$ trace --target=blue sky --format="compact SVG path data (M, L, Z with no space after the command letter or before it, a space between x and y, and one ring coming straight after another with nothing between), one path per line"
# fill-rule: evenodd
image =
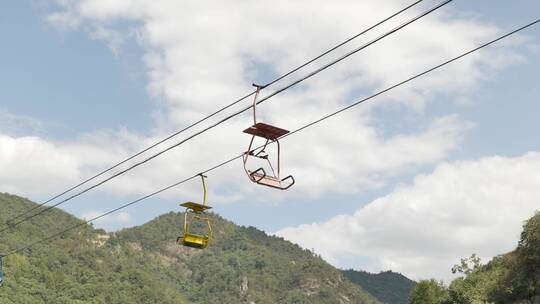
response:
M131 143L124 151L131 152L181 126L185 121L175 119L174 113L184 105L173 89L154 95L150 86L161 81L152 78L149 70L163 71L148 63L148 55L166 54L170 42L155 42L148 33L148 42L141 43L129 36L129 27L150 21L131 16L105 20L98 13L95 18L80 12L81 25L74 29L61 28L46 20L52 13L77 9L45 1L10 1L0 3L0 36L3 42L0 51L0 115L6 121L0 124L0 131L14 138L34 136L57 145L69 145L101 130L113 133L123 130L140 139L140 145ZM429 129L437 118L450 115L459 116L458 126L466 129L460 133L461 141L436 160L399 168L400 174L374 173L382 177L377 186L364 186L348 191L324 191L316 195L300 191L278 198L268 191L254 192L250 190L240 199L217 204L215 211L241 225L252 225L269 232L316 222L321 223L340 215L351 214L377 199L409 185L420 175L430 175L439 164L476 160L488 156L519 157L529 152L540 151L539 90L538 83L540 67L538 41L540 30L538 26L524 33L530 40L508 48L521 57L520 61L487 69L483 79L474 81L471 89L456 88L457 95L451 87L422 98L429 100L422 109L406 104L370 107L369 124L382 138L419 133ZM540 6L536 0L522 0L512 2L479 0L475 1L457 1L444 9L452 13L447 18L466 18L504 32L536 19ZM140 196L138 191L111 190L93 192L65 205L65 209L78 215L107 210ZM185 199L180 194L151 199L126 211L129 215L126 221L109 221L98 225L110 230L140 224L168 210L179 210L175 203ZM91 35L101 25L120 33L126 38L118 52L113 52L104 40ZM338 265L378 269L368 255L357 255L343 252ZM52 185L49 191L21 193L37 201L50 197L63 188ZM222 105L250 90L247 82L243 90L238 87L217 104ZM351 102L373 90L374 85L350 90ZM130 175L159 174L150 162L143 171L134 170ZM217 105L213 104L198 109L205 99L201 97L200 103L188 105L203 114ZM93 168L102 168L121 158L104 157L101 165L92 164ZM150 185L156 189L194 173L186 172L184 176L168 179L166 183ZM268 65L254 68L259 77L266 77ZM205 164L217 163L230 154L217 154ZM181 188L188 193L199 186L195 181ZM80 180L67 177L60 185L72 185ZM227 172L241 170L238 163L224 168ZM317 54L305 51L299 58L306 58ZM283 144L292 146L297 140L290 138ZM230 183L219 183L219 189L228 189ZM453 55L467 49L457 45ZM330 45L340 40L330 39L321 46ZM209 64L207 70L217 70L221 67ZM51 179L44 177L39 184L51 183ZM338 37L346 37L357 31L352 30ZM114 187L122 188L122 180L114 183ZM241 180L241 187L250 186L246 180ZM246 79L253 76L246 72L242 77ZM78 177L88 176L91 171L86 171ZM307 32L307 41L312 36L319 37ZM483 62L478 69L491 64ZM426 7L436 2L427 1ZM429 34L423 38L431 41ZM339 68L332 75L339 75ZM455 102L462 97L464 102Z
M125 127L142 132L148 131L152 125L150 114L153 108L145 90L145 78L140 61L141 52L136 48L126 48L127 52L117 57L104 45L90 39L83 33L59 32L44 22L47 11L32 1L11 1L2 3L0 36L6 41L1 51L2 79L2 109L18 115L30 116L58 126L50 136L57 138L67 138L97 129Z

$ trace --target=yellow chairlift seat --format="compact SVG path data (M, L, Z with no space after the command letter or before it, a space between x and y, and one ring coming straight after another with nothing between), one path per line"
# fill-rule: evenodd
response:
M179 205L186 208L184 223L184 228L183 237L179 238L179 242L181 239L181 244L188 247L197 248L202 249L207 247L210 240L211 234L211 227L209 219L207 216L202 216L206 210L211 209L211 207L205 205L192 202L187 202ZM193 213L193 219L196 220L205 221L207 224L209 233L205 235L196 234L190 232L190 223L188 217L188 213Z
M205 212L213 207L211 207L206 205L206 193L205 176L200 174L202 180L204 193L203 198L203 204L192 202L186 202L179 205L186 208L184 216L184 222L182 235L177 238L177 243L192 248L203 249L207 247L212 237L212 229L210 220ZM200 234L191 232L191 223L196 222L196 221L205 223L207 227L207 234Z
M200 249L203 249L207 247L209 242L209 237L200 235L194 234L185 233L183 238L182 239L181 243L183 246Z

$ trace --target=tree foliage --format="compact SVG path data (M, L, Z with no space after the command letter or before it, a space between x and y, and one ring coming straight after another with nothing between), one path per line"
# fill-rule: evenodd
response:
M451 270L453 274L459 273L463 274L468 275L480 268L481 264L481 260L476 254L472 254L469 258L462 258L459 264L454 265Z
M411 304L425 304L444 303L448 298L448 291L442 282L438 282L433 279L431 280L423 280L418 282L411 295Z
M375 274L362 271L348 270L344 270L343 273L348 279L364 288L368 292L384 303L399 304L407 304L410 300L410 295L416 284L416 283L401 274L390 271L386 271Z

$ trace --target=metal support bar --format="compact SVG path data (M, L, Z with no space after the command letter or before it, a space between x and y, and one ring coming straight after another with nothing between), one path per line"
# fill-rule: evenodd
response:
M206 206L206 201L207 191L206 187L205 178L208 176L206 176L201 173L202 174L199 174L201 177L203 188L203 206Z
M257 124L256 113L256 111L257 99L261 89L265 87L264 86L258 85L254 83L251 85L257 88L256 89L255 95L253 101L253 113L254 125Z
M280 179L280 145L279 140L276 139L275 141L277 145L277 179Z

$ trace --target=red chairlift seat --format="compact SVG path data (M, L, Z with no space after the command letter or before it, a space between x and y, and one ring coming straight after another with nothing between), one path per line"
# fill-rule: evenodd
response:
M282 179L280 177L280 147L279 138L280 138L289 133L289 131L278 127L263 123L257 123L256 118L256 108L258 95L262 87L254 84L257 88L253 104L254 125L243 131L245 133L252 135L248 150L243 154L244 168L251 181L256 183L262 185L282 190L288 190L295 182L294 177L290 175ZM250 157L253 157L266 160L273 174L268 174L264 168L260 167L255 170L248 169L247 164ZM275 142L277 146L277 175L273 166L265 149L270 142ZM266 142L263 147L252 150L253 143L256 137L265 138Z

